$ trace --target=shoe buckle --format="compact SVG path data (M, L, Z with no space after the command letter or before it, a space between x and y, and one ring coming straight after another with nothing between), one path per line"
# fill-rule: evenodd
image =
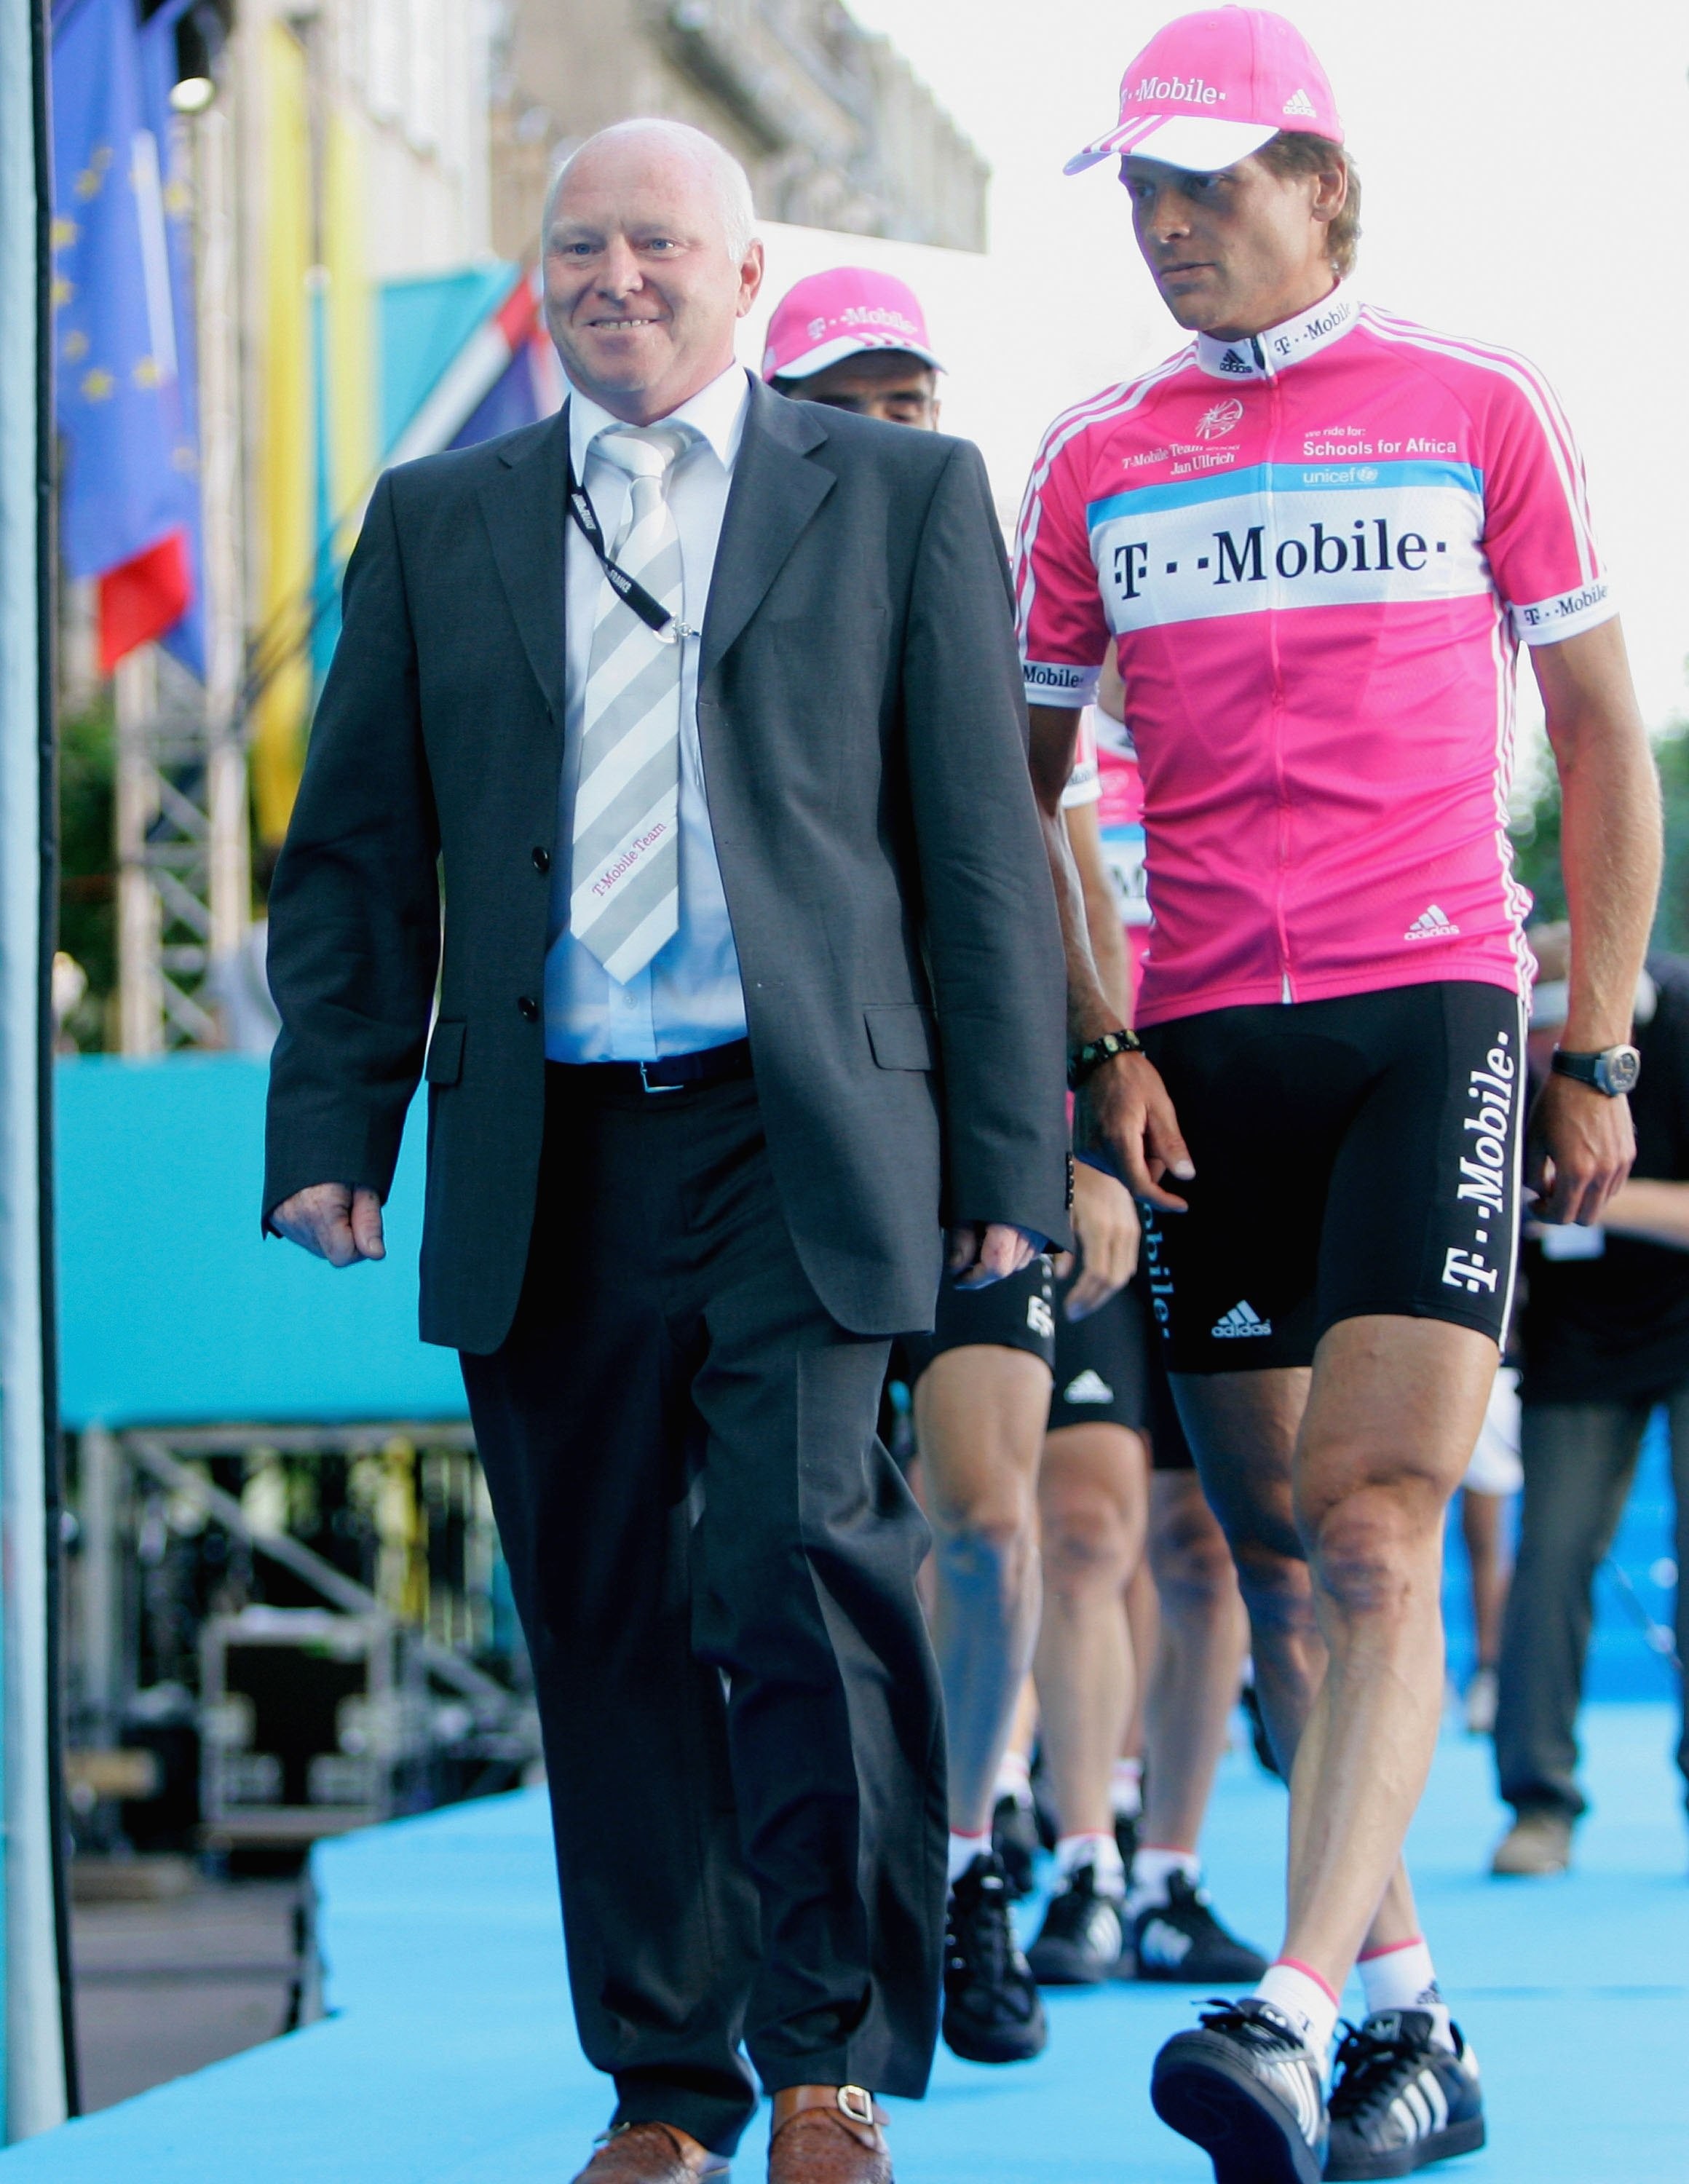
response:
M837 2088L836 2098L839 2109L846 2119L860 2126L871 2127L876 2123L872 2095L861 2086L847 2085Z

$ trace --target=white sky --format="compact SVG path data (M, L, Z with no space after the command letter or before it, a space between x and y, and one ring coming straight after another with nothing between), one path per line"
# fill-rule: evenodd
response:
M1620 597L1645 716L1657 727L1689 706L1689 5L1674 0L1296 0L1286 8L1325 62L1366 186L1359 286L1393 310L1525 350L1554 381L1581 436L1600 532ZM850 241L856 258L895 266L924 295L937 350L952 367L944 423L985 446L1000 504L1012 509L1039 434L1056 410L1179 345L1132 244L1123 198L1107 164L1073 180L1061 175L1063 159L1112 120L1123 65L1179 4L1109 6L1101 0L848 0L859 22L887 33L993 166L989 261ZM834 240L784 229L771 236L769 303L800 273L839 260Z

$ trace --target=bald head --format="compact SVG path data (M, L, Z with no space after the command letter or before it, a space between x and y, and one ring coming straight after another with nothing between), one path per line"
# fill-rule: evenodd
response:
M571 383L625 421L646 425L671 414L733 364L735 325L753 304L762 278L762 246L754 239L750 185L743 170L715 140L685 125L661 120L622 123L588 139L560 168L548 195L543 235L546 320Z
M689 125L665 119L633 119L609 126L585 141L564 159L555 173L547 192L542 224L542 242L549 232L557 201L572 170L604 155L632 155L645 160L690 168L699 185L714 198L719 214L724 246L735 265L743 261L754 238L755 216L751 187L745 169L716 140Z

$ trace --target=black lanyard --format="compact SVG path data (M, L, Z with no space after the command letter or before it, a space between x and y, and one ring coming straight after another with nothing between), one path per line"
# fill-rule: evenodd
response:
M606 549L602 527L583 483L577 482L572 468L571 430L566 404L561 426L565 437L566 490L570 513L600 563L605 578L624 602L661 640L672 644L683 636L695 634L657 600L644 587L620 567Z

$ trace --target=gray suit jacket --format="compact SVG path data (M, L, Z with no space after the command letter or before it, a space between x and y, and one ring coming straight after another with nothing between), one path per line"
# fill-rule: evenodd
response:
M711 820L744 982L753 1061L776 1183L800 1259L827 1310L851 1331L880 1334L931 1325L941 1221L1001 1219L1065 1239L1064 978L1056 911L1031 792L1006 571L980 458L972 444L788 401L754 387L700 641L700 727ZM564 425L554 419L493 442L409 465L382 478L346 579L344 625L270 900L270 978L283 1025L272 1063L265 1210L308 1184L332 1180L387 1190L419 1072L431 1088L421 1324L425 1339L480 1353L496 1349L511 1325L529 1250L543 1119L543 965L564 722Z

